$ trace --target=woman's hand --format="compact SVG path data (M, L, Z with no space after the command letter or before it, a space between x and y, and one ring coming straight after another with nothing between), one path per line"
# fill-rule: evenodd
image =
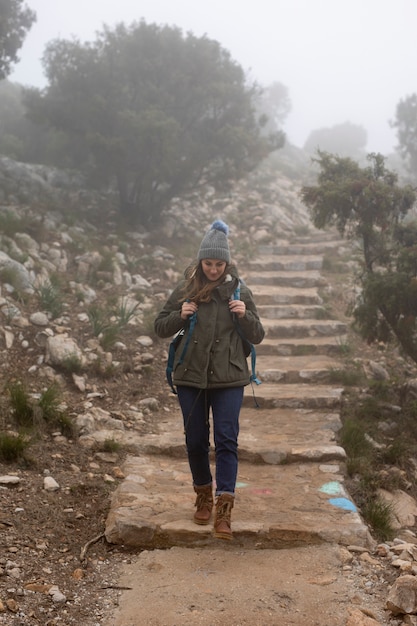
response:
M181 311L181 319L186 320L199 309L195 302L185 302L182 304Z
M231 312L232 313L236 315L236 317L241 318L245 316L246 311L246 307L245 303L241 300L230 300L229 303L229 308Z

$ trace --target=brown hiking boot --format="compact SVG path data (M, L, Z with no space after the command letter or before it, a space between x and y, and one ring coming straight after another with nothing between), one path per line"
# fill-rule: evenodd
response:
M231 520L231 511L234 505L234 495L224 493L217 497L216 504L214 527L214 537L228 540L232 539Z
M205 525L209 523L213 506L213 499L212 484L202 486L194 486L194 490L197 495L195 505L197 508L193 518L195 523L201 525Z

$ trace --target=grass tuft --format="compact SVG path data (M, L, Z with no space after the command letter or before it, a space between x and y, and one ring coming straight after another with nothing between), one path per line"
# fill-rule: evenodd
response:
M15 436L0 432L0 461L6 463L12 463L17 462L23 459L26 450L29 445L29 441L20 435Z

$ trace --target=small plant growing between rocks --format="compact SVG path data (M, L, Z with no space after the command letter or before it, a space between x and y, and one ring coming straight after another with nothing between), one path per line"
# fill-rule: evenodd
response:
M31 442L21 435L12 435L0 432L0 461L6 463L13 463L21 461L25 457L25 452Z
M348 386L348 387L357 386L363 384L365 380L364 374L359 367L347 367L343 369L330 368L329 373L329 380L330 384L341 385L345 387Z
M14 420L17 426L23 428L32 428L34 421L34 409L28 393L24 387L19 381L15 383L10 383L7 387L7 391L9 395L12 414Z
M121 448L121 444L115 440L113 439L105 439L101 447L101 451L109 453L114 453L119 452Z
M63 303L62 294L57 284L55 284L51 281L46 281L35 288L35 293L37 294L41 308L49 313L52 317L54 319L60 316L63 311Z
M381 499L381 498L376 497L368 500L361 506L362 515L371 528L375 536L381 541L391 541L395 536L395 530L393 526L393 518L394 516L392 504Z
M22 429L25 431L42 431L45 427L49 429L54 428L59 428L63 434L72 436L74 432L73 422L69 417L65 415L60 405L61 397L60 389L57 385L53 384L39 394L33 395L29 394L21 382L17 382L8 385L7 389L9 396L12 417L18 429Z
M52 424L56 423L59 419L61 413L60 409L61 395L59 387L54 384L50 386L42 393L38 402L38 405L42 412L42 417L48 424Z
M67 356L62 362L62 367L64 371L70 374L80 374L83 370L83 365L81 360L79 356L75 353Z
M126 298L122 298L118 303L115 308L114 314L117 320L117 324L119 328L123 328L134 318L138 311L139 303L132 303Z

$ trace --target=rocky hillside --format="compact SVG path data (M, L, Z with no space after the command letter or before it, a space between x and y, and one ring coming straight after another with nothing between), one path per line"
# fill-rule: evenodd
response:
M201 237L212 220L219 216L230 224L233 255L242 271L259 243L310 228L306 210L299 202L297 185L287 178L267 170L258 173L226 196L217 196L213 189L173 202L157 233L121 228L115 215L101 199L80 191L72 191L50 184L45 171L17 164L14 171L9 160L3 160L0 180L18 178L20 186L3 185L3 193L8 201L0 205L0 333L3 381L22 381L35 395L48 385L57 384L63 393L69 411L79 412L78 403L86 393L109 393L109 388L114 381L117 406L121 395L121 380L135 388L135 395L146 391L145 380L152 368L152 319L156 310L195 253ZM35 198L30 205L18 204L17 193ZM51 175L54 184L61 179Z
M83 189L83 181L75 175L0 159L0 340L2 384L0 398L0 571L0 623L12 626L24 623L97 625L116 602L115 564L126 557L121 546L116 549L103 542L103 531L111 494L123 475L120 467L127 449L120 449L112 438L116 429L146 433L155 408L168 411L177 400L169 394L164 374L167 344L153 335L153 317L189 261L193 258L205 230L217 216L229 223L232 254L243 276L259 245L314 231L298 195L300 170L307 177L306 165L301 156L284 153L277 162L270 163L222 196L210 188L172 202L157 232L121 227L108 197L101 197ZM364 579L384 607L388 583L396 579L398 570L390 565L398 551L387 548L387 553L359 565L358 585ZM399 372L409 367L396 354L376 356L358 343L360 351L354 358L368 368L367 374L375 379L388 375L383 367L391 360ZM326 292L332 300L332 311L343 316L353 280L346 273L338 277L337 298L329 284ZM8 436L15 440L19 431L22 450L17 461L7 459ZM412 553L408 556L401 553L401 572L415 567ZM409 379L415 374L415 368L409 368Z
M31 620L48 625L63 623L98 624L113 601L112 591L102 592L101 587L112 588L115 562L123 556L101 540L111 494L122 475L120 466L126 450L118 448L112 434L118 428L146 432L155 406L166 407L176 399L168 391L164 373L167 343L153 336L153 318L188 262L192 260L207 226L218 216L230 224L231 249L242 275L258 244L310 230L308 215L299 200L297 184L272 166L264 168L226 195L217 195L211 187L173 202L157 232L121 227L108 199L83 190L83 181L66 173L0 159L0 363L2 384L0 398L0 622L13 625ZM102 445L88 435L102 432ZM18 460L12 460L18 440Z

